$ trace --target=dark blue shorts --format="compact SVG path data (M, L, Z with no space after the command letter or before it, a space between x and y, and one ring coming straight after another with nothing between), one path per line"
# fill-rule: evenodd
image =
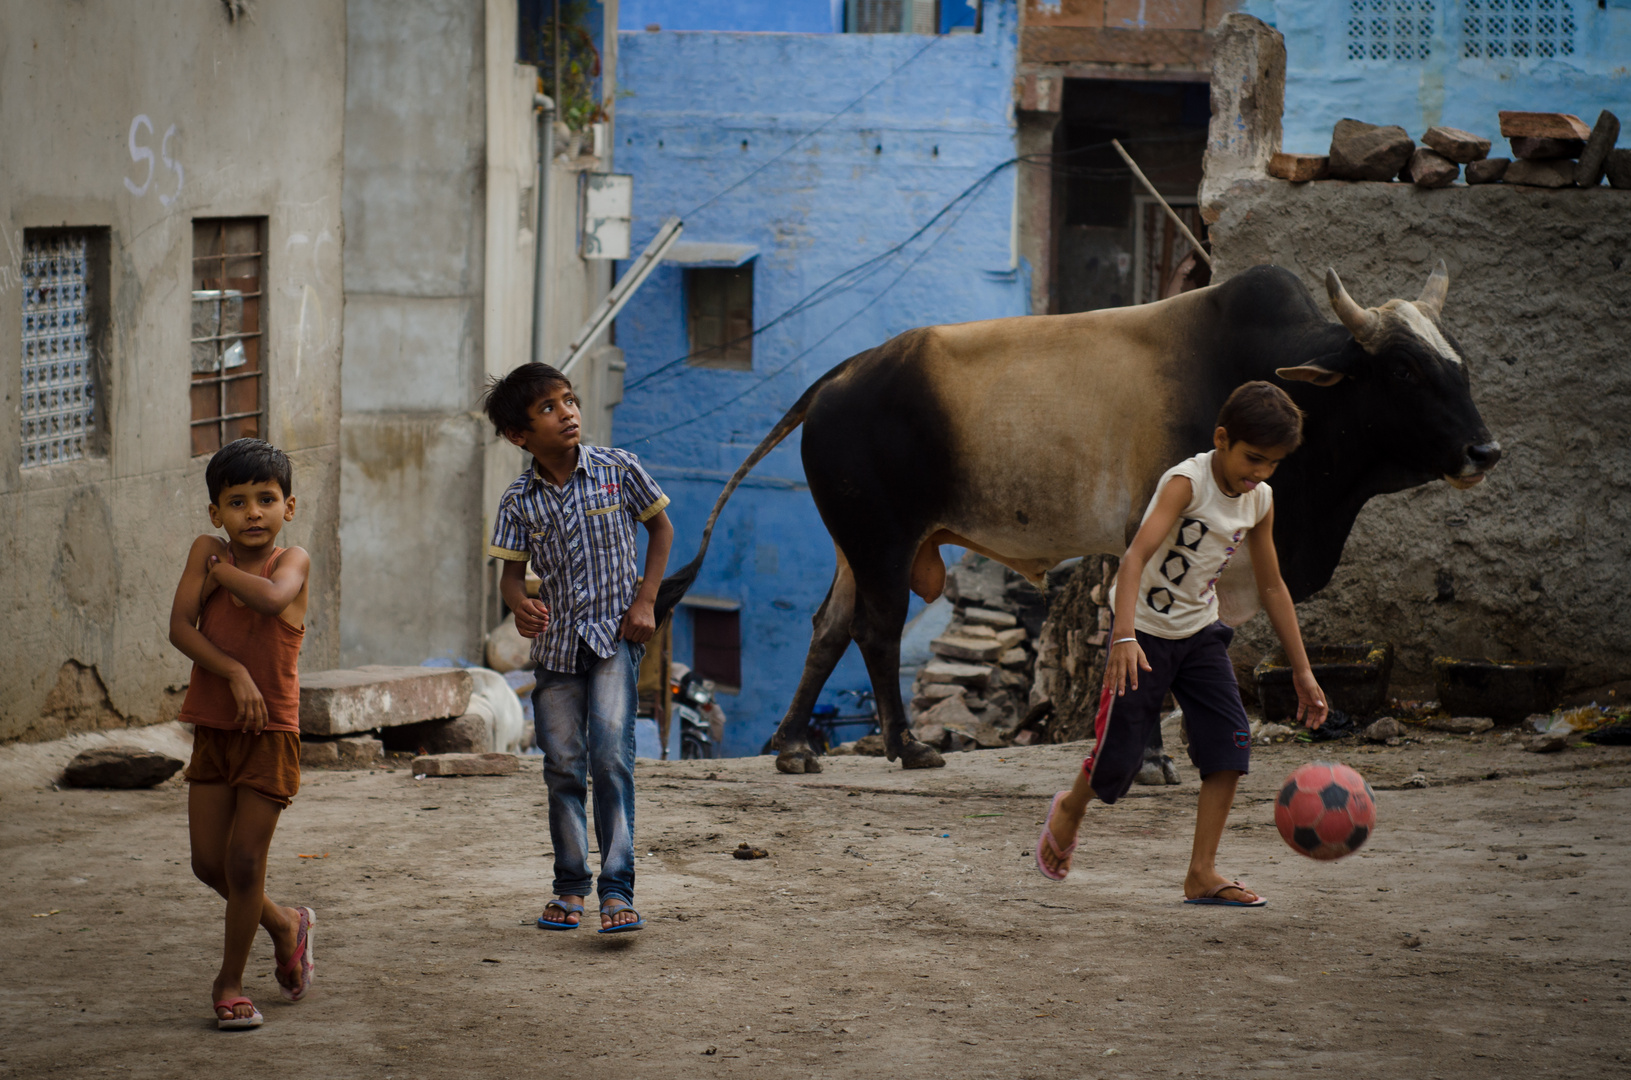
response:
M1159 728L1161 703L1169 689L1184 713L1189 737L1188 755L1202 777L1218 771L1249 772L1250 730L1227 649L1234 631L1219 621L1189 637L1173 640L1134 631L1152 671L1139 673L1139 686L1118 697L1107 687L1103 692L1095 726L1098 744L1083 765L1097 798L1112 804L1127 792L1142 764L1152 728Z

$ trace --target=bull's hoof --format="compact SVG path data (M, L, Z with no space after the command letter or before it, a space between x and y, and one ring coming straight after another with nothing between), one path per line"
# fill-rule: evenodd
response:
M818 755L807 749L787 749L779 752L775 763L778 771L788 774L817 774L823 771Z
M923 769L944 767L945 761L941 754L933 747L923 742L912 740L904 744L899 755L903 769Z

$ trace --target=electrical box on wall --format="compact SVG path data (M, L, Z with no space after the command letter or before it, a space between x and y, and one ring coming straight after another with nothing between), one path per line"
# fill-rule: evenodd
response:
M627 259L630 255L633 176L628 174L582 173L581 178L581 211L582 231L580 253L584 259Z

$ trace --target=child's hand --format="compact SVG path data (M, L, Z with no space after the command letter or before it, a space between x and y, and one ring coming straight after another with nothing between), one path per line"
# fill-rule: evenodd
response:
M547 605L535 598L528 598L514 612L517 631L524 638L536 638L547 629L550 619L550 613Z
M237 705L236 719L245 733L260 734L266 727L269 719L264 699L247 671L241 668L229 678L229 685Z
M1300 672L1294 672L1293 680L1298 698L1298 709L1297 718L1310 730L1319 728L1326 720L1328 713L1328 706L1324 695L1311 670L1306 669Z
M620 630L620 636L633 643L644 644L652 637L655 631L654 606L651 601L637 598L625 614Z
M1128 638L1112 645L1106 668L1104 686L1120 696L1125 695L1127 682L1134 691L1138 688L1138 670L1153 671L1137 641Z

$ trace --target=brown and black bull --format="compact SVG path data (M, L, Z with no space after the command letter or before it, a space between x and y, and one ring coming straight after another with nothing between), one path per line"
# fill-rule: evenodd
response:
M936 750L911 738L899 689L899 648L910 592L933 600L945 585L939 544L955 544L982 553L1039 582L1047 570L1070 556L1123 552L1164 470L1211 445L1216 413L1231 390L1250 379L1278 380L1306 412L1306 441L1276 472L1275 542L1293 599L1305 599L1329 582L1359 510L1370 498L1443 478L1460 488L1479 482L1501 454L1471 398L1467 361L1438 321L1449 279L1441 262L1418 299L1361 309L1330 271L1326 283L1338 322L1329 322L1296 276L1279 267L1258 266L1225 282L1148 305L1067 315L1022 317L912 330L843 362L812 385L736 471L713 508L694 560L662 584L656 611L660 622L695 579L720 510L749 469L802 422L802 457L810 490L836 548L836 577L818 613L802 679L773 740L782 772L819 772L806 730L816 697L852 639L858 644L874 688L889 757L912 769L944 764ZM1236 624L1254 612L1257 600L1248 560L1237 557L1218 588L1224 619Z

